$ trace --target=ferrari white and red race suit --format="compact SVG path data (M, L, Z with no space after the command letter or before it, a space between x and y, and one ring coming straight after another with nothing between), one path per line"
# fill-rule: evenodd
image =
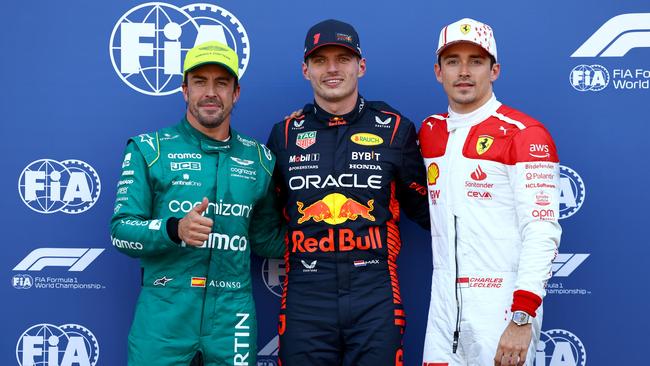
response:
M420 145L428 172L428 185L434 270L432 280L431 298L423 359L424 366L461 365L492 365L500 337L511 318L511 311L522 310L533 316L533 340L529 348L527 365L532 365L542 320L542 304L546 282L551 276L551 266L560 242L561 230L559 223L559 162L555 145L549 133L540 122L516 110L501 104L494 95L487 103L472 113L460 115L450 110L448 114L432 115L424 120L419 133Z

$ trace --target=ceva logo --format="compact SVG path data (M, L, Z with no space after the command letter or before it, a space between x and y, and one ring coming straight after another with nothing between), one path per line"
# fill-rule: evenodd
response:
M162 2L151 2L136 6L128 10L116 23L110 37L109 46L110 57L114 69L123 82L133 89L141 93L154 96L161 96L173 94L181 90L182 76L182 65L185 55L189 49L204 42L216 40L227 45L237 52L239 59L239 77L243 76L249 62L251 48L247 33L240 21L229 11L213 4L199 3L180 7Z
M83 326L76 324L66 324L58 326L50 324L37 324L26 330L20 337L16 346L16 358L20 366L31 366L35 365L50 366L96 366L99 356L99 345L97 339L90 330Z
M23 170L19 178L18 185L19 194L24 203L32 210L39 213L48 214L60 211L69 214L78 214L88 210L97 202L101 191L101 184L99 176L93 167L81 160L70 160L58 161L50 159L41 159L32 162Z
M631 49L638 48L650 48L650 13L629 13L619 15L612 18L607 21L578 48L570 57L624 57Z

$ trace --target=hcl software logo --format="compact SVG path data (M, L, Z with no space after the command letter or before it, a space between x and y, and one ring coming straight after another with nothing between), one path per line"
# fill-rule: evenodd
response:
M182 74L182 65L186 52L196 45L209 41L216 40L226 44L237 52L239 59L239 74L241 79L246 69L250 58L250 43L246 32L241 22L227 10L212 4L197 3L181 7L161 2L151 2L139 5L129 10L117 21L110 37L109 50L112 64L119 77L131 88L141 93L154 96L170 95L181 90Z
M26 330L20 337L16 346L16 356L19 366L31 366L35 365L50 366L96 366L99 356L99 345L97 339L90 330L83 326L76 324L66 324L58 326L51 324L37 324Z
M41 159L32 162L22 171L18 183L18 189L23 202L32 210L44 214L48 214L60 211L69 214L79 214L91 208L98 199L101 191L101 183L98 175L91 165L79 160L68 160L58 161L50 159Z

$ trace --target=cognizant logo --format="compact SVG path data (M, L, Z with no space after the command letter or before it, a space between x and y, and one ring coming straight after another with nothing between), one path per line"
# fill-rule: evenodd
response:
M238 53L239 61L239 76L242 77L250 60L250 44L247 33L240 21L229 11L216 5L203 3L192 4L181 7L162 2L149 2L131 8L117 21L110 36L109 51L112 64L119 77L131 88L141 93L154 96L161 96L173 94L181 90L182 76L182 65L186 52L196 45L215 40L226 44Z

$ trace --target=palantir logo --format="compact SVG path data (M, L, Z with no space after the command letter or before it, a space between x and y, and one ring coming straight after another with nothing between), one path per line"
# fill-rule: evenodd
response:
M280 298L282 296L284 280L285 276L285 261L278 259L264 259L262 266L262 274L263 280L268 290Z
M131 88L141 93L154 96L170 95L181 90L182 74L182 62L187 51L196 45L212 40L216 40L226 44L236 51L239 57L239 77L243 76L250 58L250 43L246 32L241 22L227 10L212 4L197 3L181 7L161 2L152 2L139 5L127 11L117 22L110 37L109 50L112 64L119 77Z
M60 211L69 214L78 214L90 209L98 200L101 190L100 178L94 168L85 162L78 160L70 160L58 161L50 159L41 159L32 162L22 171L18 183L18 189L23 202L32 210L44 214L48 214Z
M568 331L560 329L553 329L541 332L540 339L537 344L537 349L535 357L535 366L586 366L587 355L583 344L577 336Z
M579 174L571 168L561 165L560 166L560 219L564 219L569 217L576 213L581 207L584 202L586 194L585 184Z
M37 324L26 330L20 337L16 346L16 355L19 366L31 366L35 365L48 366L96 366L99 356L99 345L97 339L90 330L83 326L76 324L66 324L59 326L48 324Z
M618 15L612 18L606 22L571 55L571 57L624 57L632 48L646 48L650 47L650 13L630 13Z
M80 272L85 270L105 249L99 248L38 248L29 253L24 259L13 268L14 271L40 271L47 267L66 267L69 271L76 272Z
M604 89L609 85L610 77L608 70L601 65L586 65L582 64L573 68L570 74L570 83L575 90L582 91L600 91Z

